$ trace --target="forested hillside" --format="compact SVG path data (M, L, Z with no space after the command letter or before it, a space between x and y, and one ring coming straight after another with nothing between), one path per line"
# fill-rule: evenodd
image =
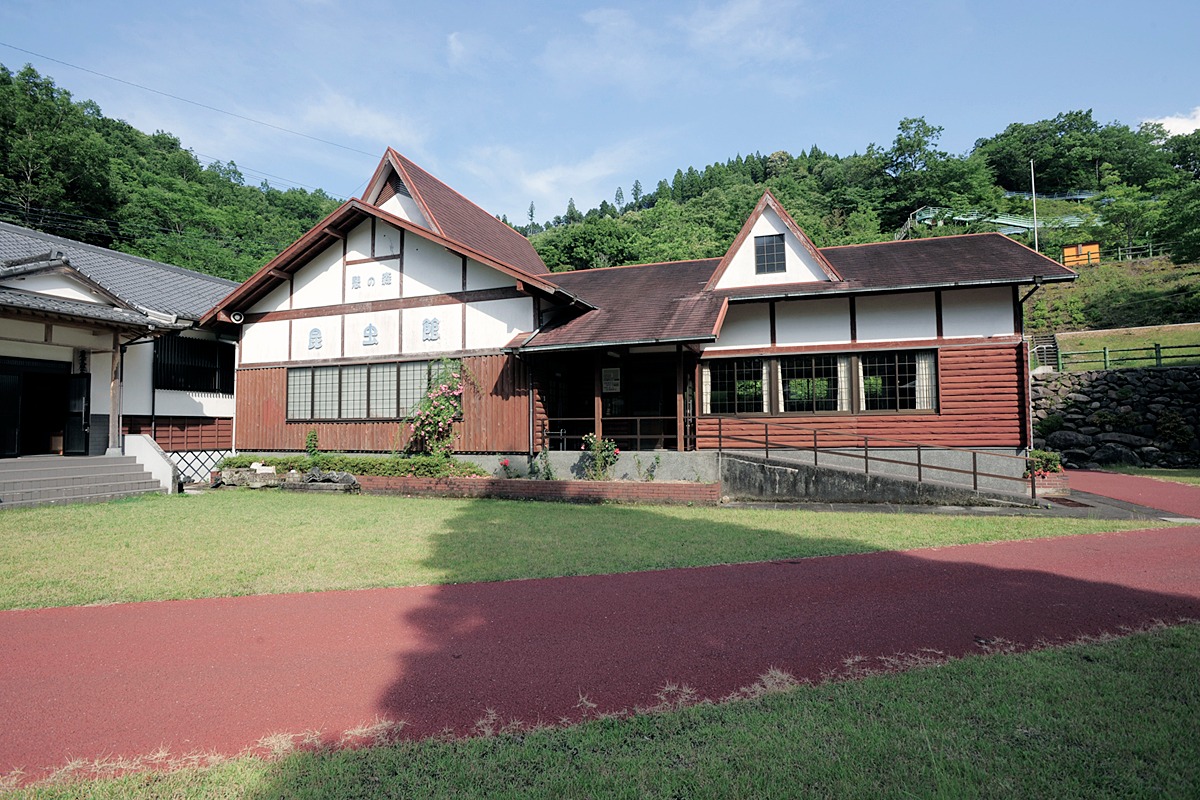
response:
M1037 166L1038 214L1043 221L1072 216L1079 225L1041 229L1040 250L1056 257L1062 245L1099 241L1105 254L1140 245L1167 246L1177 264L1200 259L1200 131L1173 137L1153 123L1134 130L1121 122L1097 123L1089 111L1069 111L1046 121L1010 124L1003 132L979 139L968 154L950 154L938 148L942 129L920 117L901 120L892 143L842 157L813 146L802 152L755 153L702 167L681 167L649 188L638 182L584 213L571 202L564 213L540 224L533 204L521 227L551 269L562 270L722 255L765 188L772 191L819 246L890 240L919 207L948 208L930 223L911 226L909 237L995 229L992 224L955 222L952 217L968 212L1031 215L1031 200L1005 191L1029 192L1031 158ZM234 163L204 165L170 133L144 134L122 121L106 118L92 101L79 101L28 66L15 74L0 65L0 219L241 281L332 210L337 203L323 192L245 185ZM1091 193L1083 200L1051 200L1050 194Z
M28 66L15 74L0 64L0 219L40 230L236 280L243 280L337 206L324 192L247 186L234 163L201 166L195 155L169 133L144 134L124 122L104 117L96 103L74 101L69 93Z
M911 227L908 236L944 235L996 229L986 222L955 223L952 217L967 212L1032 215L1032 199L1005 193L1030 191L1030 159L1036 163L1039 218L1052 224L1039 232L1041 252L1056 256L1063 245L1099 241L1105 253L1151 244L1169 247L1177 262L1200 260L1200 132L1171 137L1156 123L1133 129L1118 122L1099 124L1089 111L1072 111L1032 124L1014 123L995 136L979 139L969 154L951 155L937 148L942 129L919 117L901 120L896 138L886 150L871 144L864 152L842 157L813 147L796 155L783 151L742 156L698 170L689 166L647 191L636 181L627 196L619 186L612 201L583 213L571 203L564 214L540 225L531 206L526 232L547 264L555 270L722 255L765 188L771 190L819 246L891 240L913 212L928 205L949 209L930 224ZM1086 200L1051 200L1049 195L1088 193ZM1055 218L1077 217L1075 227L1054 225Z

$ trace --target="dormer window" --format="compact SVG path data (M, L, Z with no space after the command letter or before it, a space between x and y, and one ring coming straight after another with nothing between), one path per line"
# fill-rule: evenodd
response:
M756 274L768 274L785 272L786 266L784 238L783 234L755 236L755 254Z

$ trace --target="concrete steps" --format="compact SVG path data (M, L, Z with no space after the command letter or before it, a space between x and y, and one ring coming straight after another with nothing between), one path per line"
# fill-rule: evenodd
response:
M57 456L34 456L0 460L0 510L11 508L50 504L97 502L161 491L163 487L131 456L63 457Z

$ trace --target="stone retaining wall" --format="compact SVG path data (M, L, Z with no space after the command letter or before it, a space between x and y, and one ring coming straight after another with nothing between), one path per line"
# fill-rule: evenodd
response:
M1034 447L1059 452L1069 467L1092 467L1118 463L1160 467L1200 467L1200 367L1173 367L1042 374L1033 376L1032 393L1035 430Z

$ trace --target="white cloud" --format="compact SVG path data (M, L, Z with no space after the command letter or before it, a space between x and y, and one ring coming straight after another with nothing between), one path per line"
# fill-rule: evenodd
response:
M596 9L581 15L586 28L582 35L561 36L548 41L539 63L552 79L565 86L614 85L623 87L636 93L670 78L669 70L662 68L667 59L661 53L666 50L665 43L648 28L640 25L628 11L617 9Z
M730 0L716 7L700 6L686 18L679 18L676 22L685 31L689 43L699 55L731 63L785 63L812 58L812 53L796 28L797 9L794 3L755 0Z
M1172 135L1188 134L1200 128L1200 106L1196 106L1189 115L1178 115L1146 120L1146 122L1159 123Z
M302 112L292 124L280 123L282 127L290 127L312 135L350 144L345 137L364 143L368 146L378 148L381 155L385 147L391 146L407 154L422 151L428 138L428 131L424 125L413 119L393 115L387 111L391 104L376 102L367 104L357 99L326 88L323 93L304 102Z
M534 202L538 222L563 214L569 199L574 198L580 211L595 206L603 199L610 199L622 176L627 176L641 167L654 149L645 139L631 139L592 152L572 162L563 162L547 165L548 159L541 153L526 153L504 145L478 147L471 150L461 165L462 169L479 179L482 191L477 202L489 211L512 215L514 209L518 209L516 222L523 222L530 200Z

